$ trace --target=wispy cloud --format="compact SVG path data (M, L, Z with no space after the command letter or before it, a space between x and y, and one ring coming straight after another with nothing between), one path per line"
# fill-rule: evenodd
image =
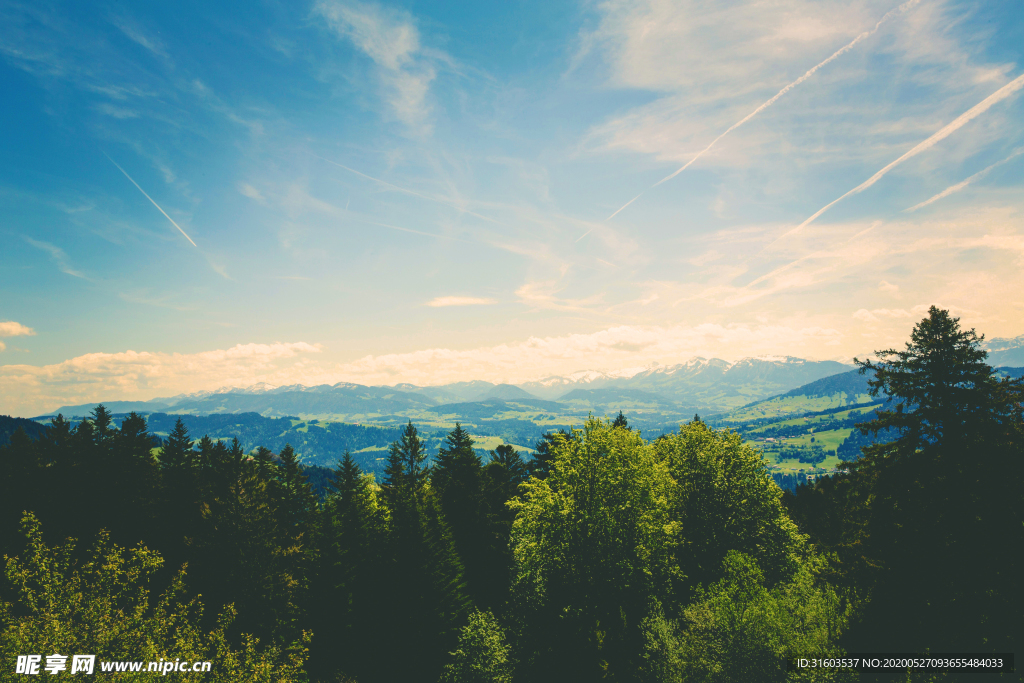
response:
M67 254L60 248L48 242L35 240L27 236L23 236L26 242L37 248L41 249L49 254L60 270L66 274L83 279L90 280L86 275L70 266Z
M471 211L447 198L432 196L404 188L367 174L332 160L313 154L314 157L367 179L393 190L429 201L439 203L455 209L461 212L495 224L501 224L496 220L491 218Z
M426 101L427 90L437 74L433 66L422 57L419 32L408 13L388 8L376 3L344 2L337 0L321 0L314 5L313 13L322 16L337 34L349 40L380 67L382 79L389 93L388 100L397 117L410 127L425 131L429 129L426 120L430 109Z
M877 32L884 23L891 18L906 11L916 5L921 0L909 0L901 5L885 14L871 29L863 32L823 61L814 66L797 79L787 85L772 97L711 141L705 148L698 152L683 166L654 184L650 190L674 178L684 171L730 133L749 121L769 107L794 88L809 79L817 71L847 52L853 49L856 45ZM609 220L638 199L644 193L640 193L605 219Z
M903 162L932 147L996 104L1014 95L1024 87L1024 75L1021 75L992 94L925 140L877 172L864 182L823 207L799 225L783 234L779 239L792 235L801 230L843 199L866 190L887 174L891 170Z
M159 206L127 173L124 169L119 166L114 160L104 153L104 154L118 170L122 172L125 176L151 203L171 222L192 245L198 248L196 244L186 232Z
M474 305L489 305L497 303L496 299L488 298L468 297L449 296L445 297L437 297L426 303L426 306L435 307L467 306Z
M994 163L964 180L947 188L941 192L924 201L905 210L907 212L912 212L929 205L952 194L958 192L977 180L981 179L994 169L1008 162L1024 153L1024 148L1019 148L1004 159Z

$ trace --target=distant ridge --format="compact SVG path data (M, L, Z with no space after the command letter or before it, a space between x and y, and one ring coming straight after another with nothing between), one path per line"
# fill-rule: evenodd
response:
M538 399L536 395L532 394L517 386L509 384L500 384L495 386L480 398L484 400L493 398L503 400L532 399Z
M10 439L18 429L24 430L27 436L32 439L38 439L46 430L46 426L25 418L21 418L4 415L0 415L0 446L4 446L10 443Z

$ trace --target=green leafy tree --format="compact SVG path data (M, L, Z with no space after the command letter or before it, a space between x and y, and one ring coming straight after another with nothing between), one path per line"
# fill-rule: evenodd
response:
M786 659L795 657L826 658L841 656L843 652L836 644L837 637L845 627L850 614L832 588L816 578L808 566L802 565L789 581L768 588L764 575L753 558L737 551L730 551L724 559L720 579L706 588L699 587L695 602L685 609L680 624L666 619L659 609L655 609L645 623L645 656L641 671L642 680L652 683L675 681L704 681L711 683L790 681L797 680L856 680L856 672L846 672L836 677L833 672L786 673Z
M680 598L685 604L699 584L707 585L719 579L723 560L730 550L749 554L761 568L770 586L787 578L797 569L799 557L805 552L805 540L781 504L782 493L768 472L759 451L744 445L740 436L727 430L713 430L704 423L695 420L682 426L678 432L655 440L653 447L668 467L674 484L671 493L672 520L685 530L677 538L674 553L682 579Z
M522 486L523 495L512 502L517 514L512 531L515 565L513 596L517 640L528 681L592 680L602 675L627 680L638 667L642 636L640 628L651 600L666 597L672 572L670 552L678 528L668 516L672 482L666 464L636 432L615 428L592 417L581 432L554 440L554 465L545 479L532 478Z
M74 539L54 548L44 544L40 524L32 515L25 516L22 523L28 543L20 557L6 557L6 594L16 596L15 603L0 603L0 655L5 662L12 662L18 654L96 654L96 673L101 661L129 660L146 662L163 660L212 661L213 667L203 680L222 681L283 682L305 680L301 669L305 656L304 646L287 655L272 646L263 648L252 636L243 636L239 650L231 647L226 632L234 613L230 605L220 617L214 630L205 634L200 626L203 606L196 598L186 599L185 570L178 571L166 592L154 600L149 593L153 576L163 563L162 557L142 546L129 551L110 543L107 532L101 532L96 543L82 561L77 561ZM137 674L121 673L119 680L149 681L154 674L143 671ZM169 673L167 680L189 680L193 674Z
M470 614L468 622L461 630L457 649L451 654L454 661L446 666L441 679L441 683L512 683L514 670L511 648L507 642L503 630L493 614L477 610Z

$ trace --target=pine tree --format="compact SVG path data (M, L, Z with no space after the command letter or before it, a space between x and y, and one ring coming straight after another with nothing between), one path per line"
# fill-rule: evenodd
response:
M431 475L431 484L453 537L456 550L464 565L467 583L471 594L477 603L491 606L504 581L501 573L494 575L497 547L484 495L481 461L473 447L473 439L457 422L455 428L448 434L444 445L439 449L437 459Z
M612 427L619 427L628 429L628 422L621 409L618 414L612 423Z
M427 478L428 469L425 465L427 453L415 427L410 420L399 441L392 443L389 452L382 490L389 505L396 505L399 498L409 495L417 495Z
M296 453L290 444L286 444L280 454L281 464L277 474L277 480L280 486L282 498L280 506L282 517L282 523L289 528L294 528L297 536L301 535L310 522L316 507L316 497L301 470Z
M872 372L871 392L888 398L885 409L876 411L876 419L860 426L865 433L896 432L896 440L865 447L863 458L846 465L850 483L835 487L856 502L856 515L850 515L843 543L864 553L863 564L871 568L860 581L874 594L857 637L865 648L882 644L907 651L956 647L970 651L1009 651L1024 642L1018 606L1024 597L1019 581L1008 578L1024 571L1017 549L1024 544L1024 460L1021 445L1023 391L1019 381L997 380L975 331L961 329L958 319L933 306L915 327L903 351L891 349L876 352L879 362L859 361L863 372Z
M164 472L176 478L184 476L192 471L195 455L192 446L192 440L188 430L182 420L178 417L173 428L161 449L160 464Z
M545 479L550 473L554 466L555 454L554 448L563 440L569 440L573 438L571 434L560 428L557 432L551 432L544 434L542 439L536 443L534 456L527 465L530 476L540 479Z

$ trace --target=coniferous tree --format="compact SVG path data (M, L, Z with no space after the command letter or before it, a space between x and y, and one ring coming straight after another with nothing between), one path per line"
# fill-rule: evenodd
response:
M898 645L905 650L1011 651L1024 641L1019 609L1024 593L1015 577L1024 568L1016 549L1024 543L1024 462L1021 445L1021 403L1024 396L1020 381L997 380L975 331L961 329L958 319L933 306L915 327L903 351L891 349L877 352L878 362L861 361L862 372L874 373L869 385L874 396L885 395L888 400L875 419L860 426L864 432L897 434L894 441L864 447L862 459L845 465L849 480L836 488L855 502L858 514L849 517L843 538L845 545L862 549L864 570L859 577L862 589L872 593L861 627L850 636L861 647Z
M468 608L462 565L436 495L428 486L425 449L411 421L399 441L392 444L381 492L387 509L389 522L380 565L380 580L387 589L379 597L378 611L387 621L388 638L377 646L376 668L369 680L390 681L395 680L433 682L438 677L445 658L442 654L451 650L457 638L457 629ZM405 654L399 658L392 656L395 642L401 643Z
M553 448L563 441L572 438L571 434L560 428L557 432L550 432L543 435L542 439L536 443L534 456L527 465L530 476L543 479L549 475L554 464L555 457Z
M457 422L440 449L431 474L431 485L452 535L456 549L465 569L467 584L471 594L478 604L490 606L500 590L498 582L504 583L503 576L494 574L497 545L489 518L484 492L481 462L473 447L473 439Z

